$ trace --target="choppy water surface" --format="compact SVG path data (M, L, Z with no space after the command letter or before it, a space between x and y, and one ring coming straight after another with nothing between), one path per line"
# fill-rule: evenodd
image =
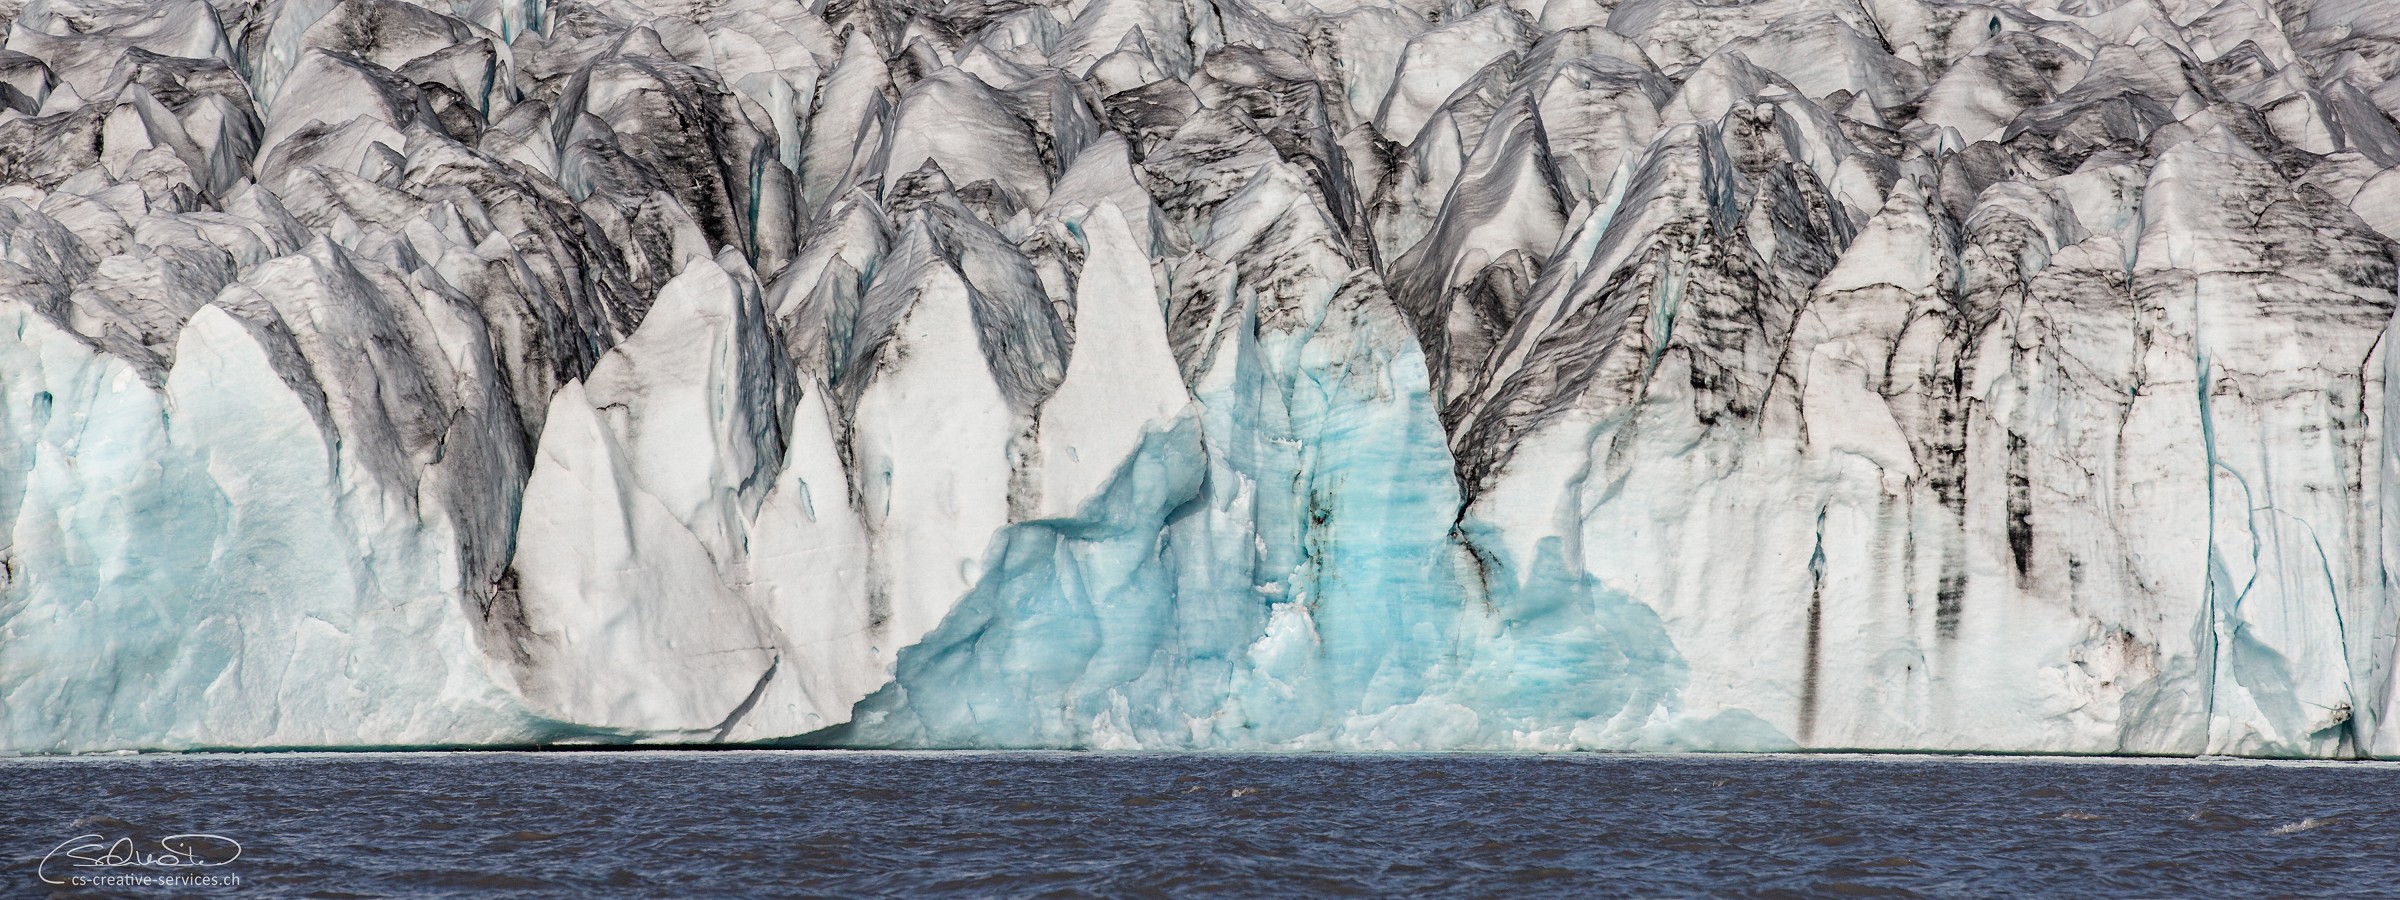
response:
M54 848L79 835L134 838L138 847L175 832L208 832L240 842L240 858L205 872L239 876L238 888L114 888L120 894L384 895L475 890L555 895L1138 895L1635 894L2224 895L2400 892L2400 767L2377 764L2162 763L1849 757L1291 756L757 752L198 755L0 761L0 896L44 893L43 874L168 873L165 868L74 866Z

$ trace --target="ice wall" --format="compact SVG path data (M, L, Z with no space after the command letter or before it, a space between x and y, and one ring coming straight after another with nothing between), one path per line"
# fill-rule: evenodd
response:
M1149 1L932 7L884 2L34 0L0 9L0 592L0 750L747 741L914 747L1733 749L1843 748L2299 756L2400 755L2395 698L2386 376L2400 202L2400 17L2347 0Z

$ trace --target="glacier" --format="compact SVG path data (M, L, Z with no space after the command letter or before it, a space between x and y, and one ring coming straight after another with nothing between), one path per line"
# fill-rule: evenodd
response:
M2388 336L2400 287L2400 6L2363 0L4 0L0 8L0 753L638 743L937 748L1775 751L1809 749L2400 758L2400 453Z

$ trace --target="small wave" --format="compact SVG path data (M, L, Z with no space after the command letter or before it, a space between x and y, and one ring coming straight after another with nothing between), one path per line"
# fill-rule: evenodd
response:
M2279 835L2294 834L2319 828L2333 823L2336 819L2320 819L2316 817L2305 817L2300 821L2286 824L2273 829L2271 833Z

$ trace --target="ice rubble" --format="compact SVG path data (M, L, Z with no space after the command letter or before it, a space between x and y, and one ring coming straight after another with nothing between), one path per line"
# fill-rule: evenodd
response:
M746 741L877 746L1657 749L1867 748L2301 756L2400 755L2394 695L2400 451L2384 441L2400 181L2400 12L2378 0L1082 0L1034 4L626 0L0 0L0 323L0 714L0 750Z

